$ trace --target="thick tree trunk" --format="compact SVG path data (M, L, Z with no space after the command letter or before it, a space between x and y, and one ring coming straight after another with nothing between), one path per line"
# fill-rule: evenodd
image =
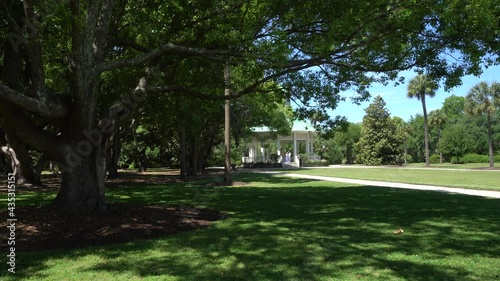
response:
M2 129L0 127L0 170L5 174L9 173L13 173L13 167L9 164L7 159L9 158L8 153L8 147L6 146L6 142L5 135Z
M42 184L41 179L41 175L45 167L47 167L47 164L49 164L50 160L48 156L46 154L42 154L40 158L37 162L35 166L35 170L36 180Z
M2 174L6 174L12 172L10 165L7 162L3 154L1 152L0 155L0 171Z
M28 150L25 144L23 143L17 138L11 135L8 135L9 143L14 151L18 161L19 167L16 177L18 184L29 183L36 185L41 185L39 178L37 178L35 171L33 167L30 155Z
M10 160L10 168L11 172L15 174L17 178L18 175L19 177L19 173L18 170L20 170L20 165L15 153L15 151L11 148L7 146L0 146L0 152L7 156Z
M32 165L30 156L27 148L25 144L12 134L6 135L1 129L0 134L0 145L1 149L0 154L6 155L10 160L11 167L12 171L16 176L17 184L21 184L30 183L36 185L40 185L41 183L39 179L36 175L35 171Z
M36 181L35 182L35 178L34 174L32 178L28 178L24 176L23 167L23 166L20 161L18 156L14 149L8 146L3 146L1 147L0 148L0 152L1 152L6 155L10 158L11 166L11 170L16 176L16 183L20 185L27 183L32 183L33 185Z
M425 165L426 167L430 167L429 147L428 142L428 120L426 107L425 98L425 94L422 94L421 96L421 100L423 108L424 118L424 132L425 152Z
M493 148L492 133L491 117L488 113L487 117L488 135L489 156L489 166L490 168L494 168L494 161Z
M52 204L58 211L64 214L79 215L86 215L96 213L103 213L105 210L105 195L104 190L105 186L106 162L105 155L102 154L103 148L97 148L89 157L84 157L80 163L74 167L64 168L62 171L62 179L61 186L57 195Z
M225 155L224 180L224 184L229 185L232 183L231 174L231 152L230 123L230 100L226 98L225 105L225 124L224 137ZM231 95L230 88L230 82L229 65L225 63L224 68L225 94L226 97L229 97Z

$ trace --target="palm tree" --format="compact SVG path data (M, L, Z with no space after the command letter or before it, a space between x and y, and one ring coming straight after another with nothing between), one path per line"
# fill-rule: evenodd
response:
M492 131L492 118L497 106L500 106L500 83L495 82L490 86L485 82L480 82L471 89L467 95L465 99L465 112L470 115L486 115L488 132L489 158L489 165L492 169L494 166L493 152Z
M440 164L442 164L442 151L440 143L441 141L441 133L443 126L447 124L448 120L448 118L446 114L445 114L443 110L438 109L438 110L431 111L429 114L429 124L432 125L436 126L438 130L438 147L440 155Z
M426 105L425 100L425 96L434 97L435 91L438 87L436 83L424 74L421 74L410 80L407 91L408 90L407 96L410 98L416 98L421 101L423 109L424 121L424 131L425 151L426 167L430 166L429 154L428 137L428 122Z

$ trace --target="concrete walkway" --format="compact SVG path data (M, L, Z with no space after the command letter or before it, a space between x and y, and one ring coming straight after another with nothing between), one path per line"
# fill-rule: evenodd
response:
M375 186L396 188L409 189L419 190L434 191L452 193L495 198L500 198L500 192L498 191L477 190L458 188L441 187L437 186L422 185L380 181L363 180L342 178L319 176L298 174L292 173L284 173L285 176L305 179L318 180L338 182L356 184L370 186Z

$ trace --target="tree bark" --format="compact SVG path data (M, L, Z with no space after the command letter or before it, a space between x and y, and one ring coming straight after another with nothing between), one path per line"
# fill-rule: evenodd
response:
M5 159L3 154L0 154L0 172L3 174L11 173L12 172L11 168Z
M224 179L224 184L228 185L232 185L231 172L231 152L230 123L230 103L231 103L229 99L226 99L225 104L225 123L224 136L225 156ZM224 68L225 94L225 97L229 97L231 95L230 88L230 80L229 65L225 63Z
M428 140L428 120L426 107L425 98L425 93L421 94L421 100L423 108L424 120L424 132L425 152L425 165L426 167L430 167L429 149Z
M67 167L62 169L62 180L60 189L55 199L52 204L59 212L72 215L87 215L95 213L102 213L106 210L104 193L106 166L106 159L103 147L96 147L91 155L82 158L82 161L74 167Z

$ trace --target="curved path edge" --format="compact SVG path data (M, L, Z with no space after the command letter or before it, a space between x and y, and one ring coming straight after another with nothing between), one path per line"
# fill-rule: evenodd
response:
M285 173L284 176L299 178L317 180L329 181L347 183L363 185L385 187L419 190L434 191L452 193L468 195L477 196L496 198L500 198L500 191L477 190L458 188L442 187L438 186L424 185L411 184L392 182L365 180L343 178L320 176L309 175L290 173Z

